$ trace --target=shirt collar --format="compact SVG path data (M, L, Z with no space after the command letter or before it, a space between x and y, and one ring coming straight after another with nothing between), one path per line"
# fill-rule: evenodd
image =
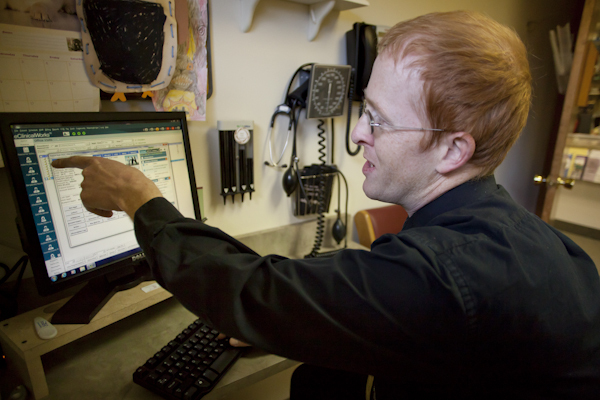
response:
M407 219L403 227L403 230L413 227L424 226L437 216L448 211L461 207L474 201L484 195L492 192L498 189L494 176L492 175L481 179L468 181L448 191L415 212L411 217Z

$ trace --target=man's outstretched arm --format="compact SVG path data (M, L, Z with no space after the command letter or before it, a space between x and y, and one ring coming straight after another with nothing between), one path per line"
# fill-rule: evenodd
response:
M81 200L88 211L104 217L111 217L113 210L126 212L132 220L137 209L151 199L162 196L160 191L153 182L149 179L139 170L116 161L97 157L72 156L74 157L54 160L51 165L55 168L81 168L84 179L81 185Z

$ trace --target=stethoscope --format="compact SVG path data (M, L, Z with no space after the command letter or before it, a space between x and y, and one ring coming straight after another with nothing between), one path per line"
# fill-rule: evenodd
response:
M277 168L286 168L287 164L279 165L284 155L290 140L294 126L294 119L291 107L285 104L281 104L276 107L274 112L271 118L267 136L269 151L270 162L268 161L263 162L265 165ZM272 133L275 123L276 118L281 115L288 116L289 121L286 139L283 149L277 161L274 161L273 152Z
M304 194L304 188L302 184L298 165L299 159L297 155L296 146L297 119L296 111L299 111L306 106L299 98L292 96L290 92L292 84L300 71L313 65L311 62L303 65L297 69L289 83L286 95L285 103L277 106L271 118L267 139L268 141L270 162L265 160L264 164L271 167L280 168L287 168L282 178L282 186L288 197L299 187ZM276 118L280 115L286 115L289 119L288 129L286 140L282 151L277 161L274 160L273 152L272 133ZM290 137L292 136L292 153L289 165L285 164L281 165L280 164L289 143Z
M295 191L298 186L304 191L299 174L299 159L297 155L296 138L296 132L297 128L295 110L297 107L294 101L292 107L285 104L278 105L272 115L269 127L267 140L268 140L270 162L265 160L264 164L268 166L282 169L287 168L282 177L282 185L284 190L288 197ZM288 129L285 143L282 151L277 161L274 160L273 152L272 133L275 123L276 118L281 115L286 115L289 119ZM282 159L289 143L292 136L292 150L291 159L289 165L285 164L280 165Z

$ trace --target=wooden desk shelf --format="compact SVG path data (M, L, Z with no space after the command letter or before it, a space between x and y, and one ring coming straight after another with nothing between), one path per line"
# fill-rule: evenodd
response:
M116 293L113 297L99 312L89 324L79 325L55 325L58 331L57 336L49 340L40 339L36 334L33 323L33 319L38 316L50 320L53 313L61 307L68 299L61 300L6 320L0 323L0 341L9 361L13 363L22 378L35 399L40 399L49 395L48 388L41 359L43 355L72 342L171 297L170 293L160 287L147 293L141 289L154 283L152 282L145 282L132 289Z

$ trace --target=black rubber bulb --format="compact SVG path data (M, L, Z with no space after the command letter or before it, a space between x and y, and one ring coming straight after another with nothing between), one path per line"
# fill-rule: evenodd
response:
M346 234L346 228L344 224L338 215L338 219L335 222L332 228L332 235L338 244L345 238Z
M282 186L288 197L294 192L298 184L298 179L296 174L291 165L285 172L282 179Z

